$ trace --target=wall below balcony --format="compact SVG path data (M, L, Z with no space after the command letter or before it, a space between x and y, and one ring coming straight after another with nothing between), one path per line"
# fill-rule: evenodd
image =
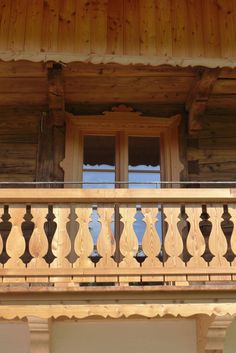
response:
M122 352L129 353L140 353L144 352L153 353L159 352L192 353L196 353L196 332L194 320L184 320L179 319L175 320L168 319L152 320L121 320L117 321L107 320L100 320L73 322L74 321L57 322L53 324L51 341L52 347L52 353L62 353L66 352L75 353L84 353L109 352L118 353Z

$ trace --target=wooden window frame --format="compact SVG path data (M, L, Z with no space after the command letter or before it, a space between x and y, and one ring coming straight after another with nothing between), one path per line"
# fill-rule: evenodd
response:
M116 166L120 166L116 170L116 179L123 181L128 180L128 136L141 136L160 137L161 163L161 179L167 181L179 181L183 166L180 161L179 150L179 138L178 129L181 119L180 115L173 116L168 118L158 117L146 117L137 112L129 111L112 111L110 112L105 112L101 115L74 115L66 112L66 138L65 159L61 162L61 166L64 171L64 181L69 182L78 181L82 181L83 149L83 136L88 134L93 135L112 135L117 136L116 141Z

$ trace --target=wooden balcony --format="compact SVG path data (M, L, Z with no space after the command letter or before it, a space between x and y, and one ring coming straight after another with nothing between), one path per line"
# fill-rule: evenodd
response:
M0 189L1 212L0 233L0 270L1 288L11 285L28 286L39 284L45 287L62 287L67 288L87 286L142 286L146 285L175 287L181 283L192 288L200 284L206 286L212 285L223 286L233 285L236 278L236 189L163 189L159 190L95 189L86 190L78 189Z

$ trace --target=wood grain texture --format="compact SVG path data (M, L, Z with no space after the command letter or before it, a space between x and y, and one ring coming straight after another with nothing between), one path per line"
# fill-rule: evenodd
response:
M163 64L171 56L178 58L195 58L199 65L202 58L234 58L236 50L234 45L236 33L235 15L236 11L234 0L221 1L179 0L129 0L125 1L107 0L101 0L93 2L67 0L40 0L34 1L28 0L14 1L14 6L11 6L12 1L1 0L0 31L0 47L3 55L7 56L7 51L12 53L13 58L20 50L28 60L34 52L44 55L50 53L79 54L85 57L81 60L88 60L87 55L92 55L91 60L99 60L99 56L115 55L139 57L147 63L149 57L163 57ZM119 62L121 60L118 56L115 60Z

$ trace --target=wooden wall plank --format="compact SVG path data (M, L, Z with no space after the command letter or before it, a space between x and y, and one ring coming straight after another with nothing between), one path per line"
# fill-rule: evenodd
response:
M81 0L76 3L76 13L75 34L75 41L74 45L75 49L76 52L80 52L82 54L86 54L90 53L90 16L91 8L90 3L86 0Z
M15 51L24 50L25 34L26 23L27 5L27 0L15 0L12 4L11 8L10 23L9 28L8 49Z
M59 20L59 0L45 0L43 3L43 21L42 28L41 49L43 51L57 51L58 47L57 45Z
M10 0L0 0L0 50L6 50L6 49L8 45L9 28L10 22L10 17L12 1Z
M124 6L123 1L109 0L108 3L108 14L107 37L107 53L110 54L115 54L119 55L123 54L124 46L124 21L123 23Z
M27 51L34 51L34 50L38 51L39 49L39 45L41 42L42 21L43 15L43 0L32 0L29 2L27 2L27 10L26 25L25 42L24 49Z
M57 46L59 51L64 52L62 51L73 52L74 50L74 42L67 39L72 38L73 40L75 33L75 6L76 4L74 0L60 0L59 6L59 18L58 35L58 39L57 37L58 42Z
M139 20L140 22L139 15L139 1L137 0L128 0L124 2L124 54L127 55L139 55L140 51L140 35Z
M171 56L172 54L172 32L171 11L171 0L156 0L156 41L157 55L160 56Z
M202 2L202 19L204 36L205 54L206 57L220 57L221 55L221 48L219 28L219 18L217 2L214 0L208 0Z
M186 0L172 0L172 8L171 15L172 21L173 51L173 56L179 56L188 57L189 55L189 40L188 36L189 32L188 24L188 20L187 5Z
M140 0L140 54L143 55L155 55L156 53L156 20L155 11L156 1L154 0Z
M91 2L91 19L90 17L91 25L91 53L94 54L94 53L99 54L103 54L106 52L107 48L107 13L108 1L106 0L98 0L95 2Z

